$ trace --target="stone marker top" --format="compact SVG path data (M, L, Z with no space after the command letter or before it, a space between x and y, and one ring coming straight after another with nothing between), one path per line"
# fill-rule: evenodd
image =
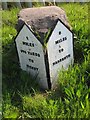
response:
M59 7L55 6L47 6L47 7L31 8L22 9L19 13L18 16L18 23L16 28L18 32L21 28L21 27L25 21L30 27L31 25L31 27L33 30L38 32L42 40L44 39L44 34L48 32L49 29L53 30L55 25L56 25L57 19L60 19L70 30L71 28L71 27L68 22L65 11Z

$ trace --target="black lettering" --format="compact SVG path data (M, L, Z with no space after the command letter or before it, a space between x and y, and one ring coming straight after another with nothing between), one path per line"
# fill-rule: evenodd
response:
M59 63L59 60L56 62Z
M67 40L67 37L65 37L65 40Z
M63 42L65 40L63 37Z
M38 68L32 66L26 65L27 67L33 70L37 70L38 72Z
M59 43L62 42L62 38L61 40L60 38Z
M33 44L29 43L29 47L30 46Z
M55 62L52 64L55 65Z
M34 43L28 43L23 41L23 45L34 47Z
M34 47L34 43L32 43L32 47Z
M61 62L63 60L61 59L58 61Z
M70 54L67 56L70 57Z
M65 61L66 57L66 55L64 58Z
M64 57L54 62L53 63L53 67L56 63L57 65L60 61L61 62L70 57L70 54L69 54Z
M38 54L38 57L40 57L40 54Z
M26 42L23 42L23 45L26 45Z
M58 44L58 40L54 42L56 43L54 44Z
M26 54L26 51L24 50L22 50L20 51Z
M37 70L36 67L33 67L34 70Z
M33 63L34 63L34 60L30 59L28 60Z
M38 71L38 68L35 69Z
M27 45L28 47L28 43L24 43Z
M61 60L63 61L63 57Z
M28 50L28 54L35 56L41 57L40 56L40 54L39 53L29 52Z
M65 57L62 59L65 60Z
M35 55L34 51L33 53L32 51L32 55Z
M57 64L57 61L54 63Z
M63 37L63 38L55 41L55 44L57 44L66 40L67 40L67 37Z
M61 31L59 31L59 35L61 35Z
M65 50L63 48L59 50L59 53L63 52Z
M28 40L29 40L27 35L26 38Z
M59 53L61 53L61 50L59 50Z
M27 65L26 65L27 67L29 66Z
M35 53L35 56L37 56L37 53Z

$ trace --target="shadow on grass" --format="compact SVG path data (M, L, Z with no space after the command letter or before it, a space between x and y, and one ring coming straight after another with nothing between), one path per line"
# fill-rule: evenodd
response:
M39 90L39 86L34 78L32 78L30 74L26 73L26 72L21 70L20 67L17 54L14 41L12 42L11 42L6 46L3 47L2 63L2 88L3 100L4 102L7 98L7 94L11 95L10 96L12 106L13 105L18 107L22 107L22 96L26 95L30 95L33 96L37 90L38 92Z

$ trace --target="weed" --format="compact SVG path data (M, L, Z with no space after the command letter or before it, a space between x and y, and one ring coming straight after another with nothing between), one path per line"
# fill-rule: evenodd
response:
M88 4L86 3L81 4L79 3L58 3L57 5L65 10L68 17L74 33L77 37L74 41L74 57L75 61L74 65L69 67L67 71L63 70L59 72L58 81L58 86L57 90L51 91L45 93L41 93L39 89L39 87L37 83L31 76L31 75L21 70L19 66L19 63L14 42L14 37L16 36L17 32L15 29L15 25L17 22L17 14L20 10L16 8L6 11L2 11L2 37L3 67L2 71L3 73L2 77L3 79L2 83L3 87L2 92L3 90L3 118L57 118L78 118L76 119L83 118L90 118L90 44L89 40L88 23ZM48 33L45 37L45 43L49 33L49 31ZM42 6L39 4L37 4L37 6ZM36 35L39 37L41 36Z

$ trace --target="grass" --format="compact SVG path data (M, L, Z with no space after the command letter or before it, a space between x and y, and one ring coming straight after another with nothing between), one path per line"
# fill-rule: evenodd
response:
M2 70L3 71L2 76L3 81L2 81L3 103L3 118L44 118L78 118L76 119L83 118L90 118L90 42L89 37L90 33L88 31L88 4L86 3L81 4L79 3L58 3L58 6L62 8L66 11L68 18L69 22L71 25L73 29L72 29L77 38L74 39L74 56L75 62L72 68L71 66L70 66L67 71L63 70L59 72L58 82L58 86L57 89L48 91L41 91L38 85L32 77L28 74L20 69L15 46L14 39L17 33L15 29L15 25L17 22L17 14L20 10L16 8L14 8L8 11L2 11L2 53L3 51L2 57L3 61L2 62L3 67Z

